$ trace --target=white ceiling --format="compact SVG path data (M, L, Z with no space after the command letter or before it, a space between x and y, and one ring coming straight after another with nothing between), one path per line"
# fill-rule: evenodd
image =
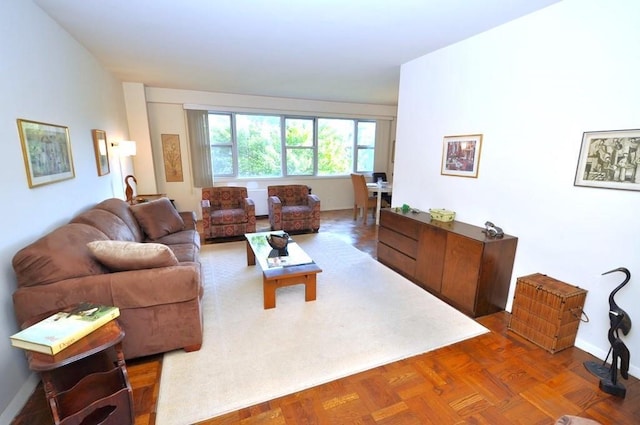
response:
M336 101L396 105L401 64L552 4L558 0L229 0L32 0L90 51L104 66L122 81L143 83L147 86L217 92Z

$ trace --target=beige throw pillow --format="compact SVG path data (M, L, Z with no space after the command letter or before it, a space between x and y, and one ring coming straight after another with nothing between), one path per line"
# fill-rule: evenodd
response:
M87 243L87 247L99 262L112 271L122 271L143 269L165 267L178 265L179 263L173 252L165 245L154 243L144 243L121 241L100 240Z
M182 218L173 206L168 198L162 198L148 202L132 205L130 208L145 234L152 240L156 240L167 235L184 229L184 222Z

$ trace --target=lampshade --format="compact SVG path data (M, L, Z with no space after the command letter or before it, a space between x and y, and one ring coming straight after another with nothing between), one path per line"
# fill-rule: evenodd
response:
M136 142L134 141L130 141L124 140L119 142L118 147L120 157L121 156L135 156L136 154Z

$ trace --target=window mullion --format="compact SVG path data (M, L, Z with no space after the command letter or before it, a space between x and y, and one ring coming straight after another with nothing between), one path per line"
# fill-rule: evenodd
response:
M236 119L236 113L231 113L231 139L232 151L233 173L234 177L238 177L239 173L238 166L239 166L238 161L239 154L238 151L237 136Z
M280 131L281 137L280 139L281 143L281 174L286 177L288 174L287 168L288 170L287 157L288 149L286 141L286 119L287 117L283 115L281 118L281 126L280 124L281 133Z

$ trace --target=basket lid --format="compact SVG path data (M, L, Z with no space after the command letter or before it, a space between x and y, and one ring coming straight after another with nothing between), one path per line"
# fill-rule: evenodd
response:
M586 290L574 285L569 284L540 273L537 273L521 277L517 279L536 287L536 289L548 292L557 295L565 297L579 295L587 292Z

